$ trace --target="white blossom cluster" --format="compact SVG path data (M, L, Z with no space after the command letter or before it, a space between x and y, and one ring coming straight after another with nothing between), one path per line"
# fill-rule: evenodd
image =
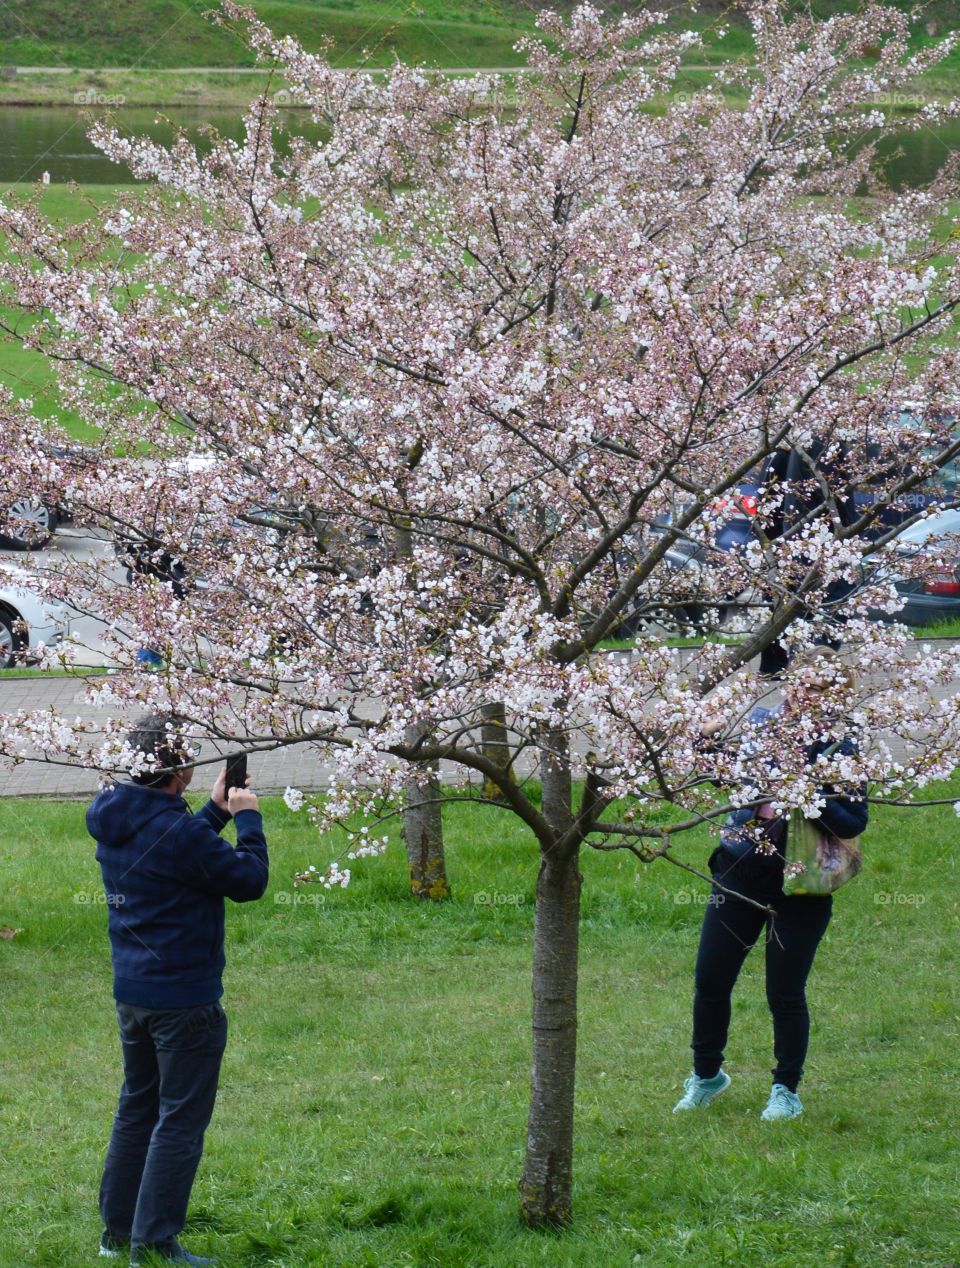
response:
M498 768L511 805L545 848L581 822L585 839L616 844L607 813L646 842L668 823L694 828L757 796L815 814L827 788L908 800L960 761L959 657L949 644L919 650L897 623L906 589L957 575L955 542L902 551L894 528L937 511L937 480L960 453L960 347L945 336L960 298L951 164L924 189L899 192L878 182L875 147L845 145L869 123L883 136L895 125L875 104L949 51L950 41L911 52L908 17L876 6L817 22L765 1L752 6L759 73L724 72L745 108L709 90L651 113L650 99L670 91L694 36L664 32L654 11L607 17L590 4L543 16L511 95L496 74L468 81L399 66L383 77L344 74L230 2L225 13L323 127L321 140L277 143L283 112L269 95L248 107L241 142L213 136L204 154L183 137L166 146L95 123L93 140L143 184L96 222L54 228L31 201L0 203L3 296L27 345L56 357L60 399L92 428L96 441L79 449L5 395L0 505L37 492L117 544L117 560L66 558L30 578L49 598L102 617L111 677L90 683L87 698L117 718L96 735L88 722L29 709L0 717L0 755L12 761L71 762L109 774L140 768L123 746L121 718L138 709L175 710L196 735L259 751L308 744L327 787L323 798L288 787L283 800L320 832L347 833L343 854L316 878L329 887L348 883L347 862L383 852L379 826L419 776L475 787L490 777L489 706L502 706L512 763ZM775 641L794 654L838 640L858 679L743 747L745 719L775 693L756 658ZM585 779L594 818L541 805L524 780ZM811 769L805 749L842 728L857 751ZM772 478L778 457L814 453L806 474ZM722 534L737 516L753 525L741 549L725 549ZM163 658L160 672L136 673L136 653L146 646ZM929 127L958 113L950 104L921 111L915 126ZM609 640L640 630L630 655L607 654ZM44 665L84 652L67 644L43 651ZM878 47L870 66L849 63L850 49Z

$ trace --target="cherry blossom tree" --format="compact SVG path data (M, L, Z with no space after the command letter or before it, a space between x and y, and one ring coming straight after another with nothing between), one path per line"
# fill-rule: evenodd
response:
M383 79L340 73L229 2L222 13L305 104L319 134L279 137L292 126L267 93L249 107L241 143L210 134L202 153L183 135L168 148L94 124L96 143L144 184L81 226L51 226L31 199L0 207L5 327L55 362L63 402L99 431L99 445L52 457L25 405L2 402L10 449L0 493L40 482L69 501L78 520L154 558L180 557L188 577L181 597L148 569L122 584L106 560L63 560L38 571L49 593L108 620L107 650L120 671L88 688L117 718L103 730L37 710L3 716L0 743L7 757L125 769L122 713L134 704L177 710L195 733L251 753L308 743L330 784L322 798L291 788L287 799L323 829L347 825L346 850L312 875L329 885L349 881L349 858L382 850L382 825L411 779L448 771L460 792L520 817L539 846L533 961L533 1073L521 1209L531 1226L570 1221L581 849L672 859L679 841L754 794L737 745L701 739L707 722L733 737L750 707L772 691L755 658L766 649L839 641L864 672L833 693L859 748L828 771L836 790L904 804L953 770L960 754L956 648L917 649L896 616L896 579L946 567L946 547L907 557L896 548L902 526L928 512L915 499L959 453L960 355L951 334L960 294L954 161L927 187L896 192L884 182L876 142L887 131L933 127L959 108L931 105L893 125L875 105L947 53L951 42L910 54L908 19L876 3L820 23L760 0L748 7L757 47L755 67L725 67L714 87L690 95L675 88L682 56L698 44L648 12L606 21L592 5L542 15L525 76L456 79L398 65ZM780 730L763 793L779 807L817 811L825 772L808 767L802 742L830 725L813 704L798 731ZM789 452L800 474L762 484L749 545L723 552L714 540L744 477ZM695 606L706 628L732 607L747 615L740 638L677 651L662 634ZM597 651L628 620L641 629L630 657ZM159 649L162 672L130 673L139 645Z

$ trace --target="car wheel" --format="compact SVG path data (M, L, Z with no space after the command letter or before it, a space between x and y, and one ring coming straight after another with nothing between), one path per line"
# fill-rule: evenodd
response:
M689 603L679 609L678 616L680 620L681 628L692 629L697 633L703 633L708 609L704 605L697 603Z
M15 628L15 624L18 618L15 614L5 609L0 609L0 668L10 668L15 666L17 654L23 647L25 641L22 635Z
M56 521L54 512L40 501L32 498L22 498L9 507L6 516L8 523L26 524L28 528L20 533L14 531L0 534L0 539L14 549L23 550L38 550L43 548L49 541L55 528Z

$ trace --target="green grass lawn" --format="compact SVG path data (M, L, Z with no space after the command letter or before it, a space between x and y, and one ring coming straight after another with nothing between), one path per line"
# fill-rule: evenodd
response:
M71 73L30 73L0 80L0 104L53 104L76 107L77 95L95 92L115 104L160 106L187 105L242 108L263 85L264 79L223 73L256 65L252 54L241 41L206 18L216 0L9 0L0 6L0 63L23 67L53 68ZM535 15L547 0L257 0L253 7L278 35L294 35L312 52L333 40L332 63L342 66L388 67L396 60L451 68L516 67L525 61L514 47L518 39L533 30ZM743 16L725 0L705 0L694 13L683 0L665 3L671 29L700 31L704 45L689 52L675 90L688 92L709 82L713 68L732 58L753 59L755 42ZM914 31L912 48L940 39L957 24L955 0L925 0L923 20ZM960 49L954 49L939 67L916 80L914 91L925 99L955 96L960 78ZM856 8L860 0L810 0L818 18ZM892 0L894 6L910 11L915 0ZM628 11L643 7L643 0L631 0L621 7ZM575 0L564 0L558 7L569 11ZM727 25L722 37L717 33L720 22ZM727 93L733 105L742 99ZM650 107L662 112L663 101Z
M34 412L41 417L57 418L77 440L94 440L98 433L74 414L62 411L58 404L54 369L46 358L39 353L26 349L16 340L0 332L0 379L16 396L32 399L35 403ZM135 185L106 185L90 184L81 187L63 184L53 184L42 189L40 206L52 221L67 224L93 218L122 194L127 194L140 187ZM37 185L25 183L12 185L0 190L0 197L13 200L26 198L36 191ZM956 214L960 204L950 204L950 214ZM0 313L8 318L13 314L0 306ZM953 338L949 332L943 339Z
M0 680L6 679L59 678L76 678L84 682L90 676L102 676L108 672L107 667L87 667L78 672L71 669L42 669L23 666L12 668L0 668Z
M911 634L915 639L921 641L925 639L960 639L960 619L923 627L912 628ZM701 648L707 640L702 636L672 636L668 634L663 640L664 645L681 648ZM598 651L630 651L636 646L635 638L613 638L600 641ZM710 634L709 641L732 645L742 641L742 635L727 636L715 634Z
M60 409L54 371L47 358L40 353L26 348L14 338L0 331L0 380L16 397L33 400L33 413L42 418L52 418L63 425L72 437L80 441L96 439L98 432L84 423L77 415ZM11 314L1 307L0 312L5 319Z
M0 380L15 396L34 401L33 412L41 418L53 418L64 426L70 435L81 441L96 439L99 433L73 413L62 409L59 404L55 368L43 354L27 348L14 337L0 331ZM130 192L130 186L91 185L82 187L51 185L43 188L40 201L41 208L55 223L68 224L92 218L115 200L120 193ZM12 185L0 191L0 198L11 201L25 198L34 193L36 187L31 184ZM0 315L7 321L18 319L11 309L0 306Z
M670 1112L689 1067L689 992L704 890L678 869L589 853L585 860L575 1229L558 1237L525 1233L516 1218L529 1072L529 974L535 855L530 842L499 810L447 807L448 856L455 898L440 908L407 900L402 850L357 865L351 889L291 903L293 870L329 858L298 817L273 800L265 806L274 875L265 900L229 911L227 993L232 1035L185 1240L193 1250L215 1252L224 1266L394 1266L657 1265L948 1265L960 1259L960 1219L956 1205L958 982L960 967L956 821L950 809L879 812L867 839L867 871L841 894L812 978L813 1039L803 1091L807 1112L797 1123L761 1124L772 1056L759 953L750 957L737 993L728 1062L734 1085L703 1117L675 1119ZM95 1192L120 1077L103 906L76 897L99 894L99 873L82 826L82 804L0 801L0 924L22 931L0 945L0 1157L0 1263L6 1268L72 1268L92 1262L99 1230ZM702 866L708 844L690 838L682 855Z
M339 64L388 65L396 55L406 61L427 61L446 66L511 66L521 61L513 46L520 34L532 28L534 16L547 0L390 0L255 0L253 7L278 35L295 34L309 50L318 48L326 38L334 39ZM145 68L252 65L253 57L235 37L205 19L204 13L217 5L196 0L10 0L0 7L0 60L28 66L64 65L74 67L141 66ZM714 62L752 50L752 37L743 18L723 0L707 0L695 14L683 3L665 4L675 28L709 30L706 49L697 53L697 60ZM957 22L953 0L933 0L925 6L925 19L936 21L938 37ZM815 0L812 6L818 17L857 7L856 0ZM728 34L720 41L711 30L721 17L728 22ZM913 0L893 0L896 7L909 10ZM634 0L619 7L629 10L643 7ZM954 52L952 70L960 69L960 56ZM916 43L931 38L919 28Z
M205 19L204 13L219 6L197 0L36 0L12 0L0 8L0 60L26 65L111 66L240 66L256 64L253 55L231 34ZM421 0L409 3L368 0L261 0L253 7L278 35L295 34L308 49L317 49L328 36L334 39L340 64L388 65L397 56L406 61L429 61L444 65L515 65L520 59L511 46L532 24L531 7L488 0Z

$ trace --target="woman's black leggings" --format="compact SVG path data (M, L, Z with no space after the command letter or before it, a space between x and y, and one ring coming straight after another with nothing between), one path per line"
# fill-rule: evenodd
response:
M802 1074L809 1038L809 1016L804 989L819 944L832 916L832 897L784 896L779 888L781 878L749 876L742 866L723 867L723 852L717 851L712 860L714 878L727 887L774 908L776 915L772 920L763 911L713 888L705 913L696 965L692 1047L695 1073L704 1079L716 1075L722 1063L730 1023L732 991L744 960L762 932L766 928L766 993L773 1020L775 1065L772 1079L795 1092Z

